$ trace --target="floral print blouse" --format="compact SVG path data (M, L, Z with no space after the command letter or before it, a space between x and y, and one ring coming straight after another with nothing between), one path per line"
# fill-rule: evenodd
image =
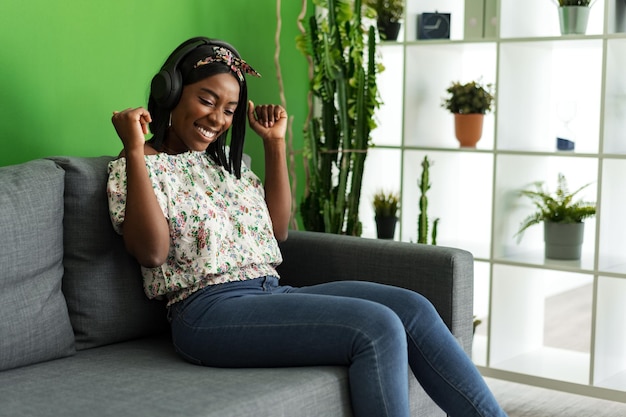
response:
M190 152L174 155L163 153L145 156L145 161L156 197L169 224L171 244L165 264L155 268L141 267L145 294L150 298L168 297L168 305L185 298L194 292L207 286L226 282L246 280L268 275L278 276L275 268L282 260L265 201L262 183L250 169L242 165L241 180L214 162L205 152ZM114 229L121 234L121 226L125 217L126 189L126 158L119 158L109 163L108 169L109 173L107 188L110 215Z

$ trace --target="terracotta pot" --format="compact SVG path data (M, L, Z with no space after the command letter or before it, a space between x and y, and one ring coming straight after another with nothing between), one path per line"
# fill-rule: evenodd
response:
M454 113L455 127L455 135L459 142L461 147L475 147L477 142L479 141L482 135L484 116L485 115L480 113L470 114L464 114Z

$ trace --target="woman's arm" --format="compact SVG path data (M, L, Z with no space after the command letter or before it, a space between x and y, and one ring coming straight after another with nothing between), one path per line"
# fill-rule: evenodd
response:
M289 222L291 214L291 193L286 162L286 150L285 137L287 121L287 112L279 105L264 105L256 107L250 100L248 112L250 126L263 139L265 155L265 197L272 222L275 237L279 242L287 239Z
M134 256L143 267L156 267L162 265L166 260L169 250L169 227L154 193L145 163L144 154L156 153L153 148L145 143L144 135L147 131L147 125L150 121L150 114L144 108L136 108L114 113L112 120L118 134L124 145L124 149L121 154L126 158L127 192L124 222L122 226L124 243L129 253Z

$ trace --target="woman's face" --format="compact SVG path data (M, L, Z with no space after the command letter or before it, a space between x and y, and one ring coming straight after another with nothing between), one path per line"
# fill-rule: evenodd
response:
M184 86L179 104L171 111L171 125L165 140L165 148L168 153L181 153L189 150L198 151L203 151L232 125L234 113L238 105L240 89L239 83L231 73L221 73L206 78L195 83Z

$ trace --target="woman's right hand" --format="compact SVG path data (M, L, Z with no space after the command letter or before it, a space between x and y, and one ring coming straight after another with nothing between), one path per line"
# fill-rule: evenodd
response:
M126 109L120 112L116 111L113 112L112 121L117 133L123 144L126 153L132 150L137 149L143 150L145 142L145 135L148 134L148 125L152 120L149 112L144 107Z

